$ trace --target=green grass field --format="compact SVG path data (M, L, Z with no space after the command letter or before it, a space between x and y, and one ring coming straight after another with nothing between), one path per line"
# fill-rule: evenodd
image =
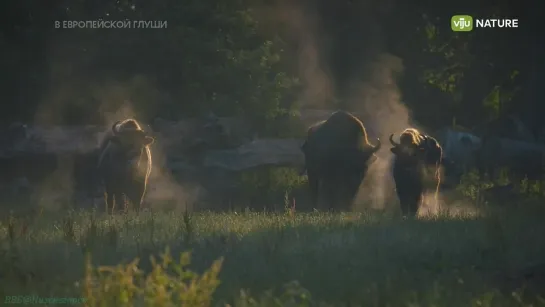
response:
M233 306L545 306L545 301L539 298L545 293L545 270L539 272L539 263L545 263L545 205L491 210L478 217L444 216L406 220L373 213L233 213L197 213L193 214L155 213L129 214L112 217L85 212L48 215L44 213L31 218L5 220L0 227L1 246L0 290L4 296L25 295L38 295L42 297L87 297L88 306L222 306L229 304ZM176 264L182 252L191 251L191 263L187 268L202 276L187 276L192 282L181 282L172 269L162 270L158 264L152 271L151 255L159 255L168 246ZM113 266L124 264L112 273L97 272L98 266ZM135 267L128 265L136 258L140 259L137 266L147 278L137 276ZM86 268L86 259L90 259L92 265ZM218 272L219 286L215 278L214 272Z

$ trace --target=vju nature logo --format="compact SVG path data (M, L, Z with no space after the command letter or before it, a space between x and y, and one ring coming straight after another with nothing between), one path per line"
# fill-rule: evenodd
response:
M451 26L452 30L457 32L460 31L465 32L472 31L473 27L473 17L469 15L453 15L451 19Z

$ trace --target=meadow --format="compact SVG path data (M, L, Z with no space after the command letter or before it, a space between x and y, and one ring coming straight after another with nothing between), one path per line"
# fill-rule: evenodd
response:
M450 214L444 211L437 215L415 219L404 219L391 214L376 212L343 213L297 212L293 210L277 213L243 211L222 213L204 212L188 213L156 212L132 213L110 216L90 211L69 211L62 213L38 212L32 216L4 219L0 227L1 248L0 259L0 291L3 296L36 295L43 297L85 297L87 306L416 306L545 306L545 235L545 205L528 205L483 208L478 215Z

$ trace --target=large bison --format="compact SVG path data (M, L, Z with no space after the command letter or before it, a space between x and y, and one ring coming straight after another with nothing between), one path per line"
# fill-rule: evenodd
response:
M308 129L307 136L302 148L305 158L305 163L311 195L311 200L314 205L318 205L320 193L323 192L325 201L330 210L335 206L348 210L367 171L369 165L377 159L375 153L380 149L381 143L377 139L377 145L373 146L369 143L366 130L362 122L350 113L343 111L336 111L326 120L314 124Z
M395 155L393 166L393 175L396 187L396 191L400 202L402 212L404 216L414 216L417 212L425 194L433 194L436 201L440 183L440 167L442 159L443 151L440 145L436 139L421 133L417 129L409 128L403 131L400 136L400 143L396 143L393 139L393 134L390 135L390 141L393 146L390 151Z
M123 200L122 195L126 196L125 203L125 209L129 202L139 209L144 197L148 180L152 167L152 160L150 146L154 142L154 138L148 136L137 121L133 119L127 119L125 120L116 122L112 127L112 131L103 139L100 149L100 154L98 164L99 173L104 184L105 192L106 211L110 210L114 212L116 202L119 203Z

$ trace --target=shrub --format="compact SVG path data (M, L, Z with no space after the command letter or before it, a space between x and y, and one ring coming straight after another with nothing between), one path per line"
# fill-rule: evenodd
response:
M200 275L185 268L190 264L190 256L188 252L182 253L178 263L174 262L167 247L165 252L160 257L162 261L158 261L151 255L152 271L146 275L138 268L138 258L128 264L113 267L103 266L96 269L91 266L90 256L87 257L86 272L84 287L84 295L87 299L87 306L133 306L138 303L148 306L164 307L171 306L210 306L213 293L219 284L218 275L221 269L223 259L216 260L208 270Z

